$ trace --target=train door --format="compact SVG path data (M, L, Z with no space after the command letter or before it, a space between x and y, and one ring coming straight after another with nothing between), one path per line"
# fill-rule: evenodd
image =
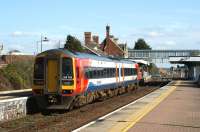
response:
M124 73L124 65L122 63L121 72L122 81L124 84L124 78L125 80Z
M119 69L116 63L116 82L118 85L119 79L119 70L117 69Z
M47 62L47 75L46 73L47 77L47 89L48 93L52 93L57 92L58 83L59 77L59 61L56 59L48 59Z
M118 74L119 80L118 80L120 84L121 82L121 64L119 64L118 67Z

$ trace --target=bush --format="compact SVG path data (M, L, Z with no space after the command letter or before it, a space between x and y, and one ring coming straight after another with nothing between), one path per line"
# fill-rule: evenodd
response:
M31 88L32 84L33 76L33 61L19 61L21 62L16 62L11 64L7 64L9 65L5 68L4 69L0 69L0 72L1 76L2 76L8 80L9 80L10 84L12 85L12 89L22 89ZM1 83L3 83L2 81Z

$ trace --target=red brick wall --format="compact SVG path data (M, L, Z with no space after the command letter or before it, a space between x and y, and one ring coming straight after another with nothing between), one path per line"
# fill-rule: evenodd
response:
M120 50L118 46L115 44L114 44L112 40L108 39L106 40L108 41L106 47L104 48L104 52L106 52L106 54L110 55L123 57L123 53L124 54L122 50Z

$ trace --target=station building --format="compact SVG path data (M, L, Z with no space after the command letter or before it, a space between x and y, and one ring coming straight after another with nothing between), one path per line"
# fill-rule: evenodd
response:
M184 64L187 69L188 70L184 70L182 71L185 76L185 78L190 79L197 81L199 78L200 80L200 56L183 57L176 57L173 56L169 57L169 62L173 64Z

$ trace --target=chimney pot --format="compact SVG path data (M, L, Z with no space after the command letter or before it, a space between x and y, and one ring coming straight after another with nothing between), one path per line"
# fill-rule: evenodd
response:
M110 26L107 25L106 28L106 37L108 38L110 34Z

